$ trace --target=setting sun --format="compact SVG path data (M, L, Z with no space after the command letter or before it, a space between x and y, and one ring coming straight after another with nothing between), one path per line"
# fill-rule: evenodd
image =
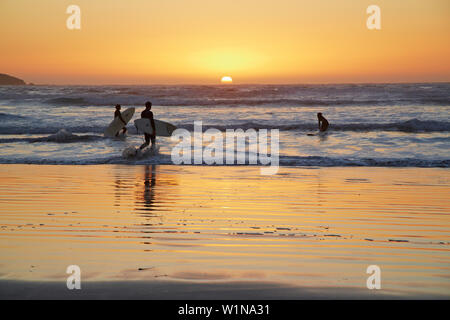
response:
M229 76L224 76L223 78L222 76L221 83L227 84L231 84L233 81L231 77Z

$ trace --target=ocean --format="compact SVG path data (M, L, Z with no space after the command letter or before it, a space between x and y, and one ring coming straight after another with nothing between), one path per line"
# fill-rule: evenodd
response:
M226 129L280 129L280 166L324 166L435 167L449 168L450 161L450 83L423 83L416 84L265 85L239 85L223 86L189 85L127 86L123 85L107 86L0 86L0 163L29 164L172 164L170 155L172 146L176 143L169 138L158 137L157 142L160 147L158 154L138 159L124 159L122 153L127 147L142 145L143 137L137 133L132 120L128 125L128 137L124 139L109 139L103 137L103 132L113 118L115 104L121 104L123 110L129 107L136 107L134 119L138 118L147 100L152 101L155 118L192 131L195 121L202 121L204 129L215 128L225 132ZM324 136L307 136L317 131L317 112L321 112L330 122L329 133Z

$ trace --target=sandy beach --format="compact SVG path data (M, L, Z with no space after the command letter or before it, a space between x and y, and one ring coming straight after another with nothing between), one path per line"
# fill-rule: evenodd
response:
M82 296L92 298L206 299L231 298L243 299L368 298L450 298L449 263L450 224L449 173L447 169L431 168L379 168L369 167L299 168L283 167L275 176L260 176L259 167L235 166L229 167L150 165L146 166L106 165L79 166L23 165L0 165L0 298L78 298ZM78 264L82 273L82 290L74 296L66 287L66 267ZM366 267L377 264L381 270L382 290L366 289Z

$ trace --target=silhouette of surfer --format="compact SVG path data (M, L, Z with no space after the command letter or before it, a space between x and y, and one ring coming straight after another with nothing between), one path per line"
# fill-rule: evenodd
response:
M323 113L317 113L318 120L318 124L319 130L320 132L324 132L328 129L329 125L329 123L327 119L321 114Z
M145 141L145 143L140 146L141 150L148 146L151 140L152 144L152 149L155 145L156 129L154 120L153 113L151 110L152 104L149 100L145 104L145 109L141 114L141 118L145 118L150 120L153 131L153 133L152 134L144 133Z
M121 130L124 135L127 131L126 124L127 124L125 120L124 120L120 111L121 110L121 106L122 105L118 104L115 106L116 110L114 114L114 118L120 117L118 118L123 122L124 126L122 129L121 128L116 134L116 138L119 135L120 131Z

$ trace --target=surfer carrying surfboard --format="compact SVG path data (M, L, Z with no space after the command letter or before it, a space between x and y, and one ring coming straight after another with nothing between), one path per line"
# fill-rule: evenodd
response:
M321 114L323 113L317 113L318 121L318 123L319 131L324 132L328 129L329 125L329 123L326 118Z
M155 140L156 134L155 136L156 130L155 123L153 113L151 110L152 104L149 100L145 104L145 109L141 114L141 118L145 119L143 118L149 119L152 127L152 134L146 133L144 132L145 139L145 143L140 146L141 150L148 146L150 144L150 140L152 142L152 146L153 148L155 144Z
M123 119L120 109L121 111L121 106L122 105L118 104L114 107L116 108L114 115L114 118L118 118L117 117L123 122L124 126L122 129L123 132L121 133L125 134L127 131L126 124L128 123ZM120 129L116 134L116 138L119 135L120 131Z

